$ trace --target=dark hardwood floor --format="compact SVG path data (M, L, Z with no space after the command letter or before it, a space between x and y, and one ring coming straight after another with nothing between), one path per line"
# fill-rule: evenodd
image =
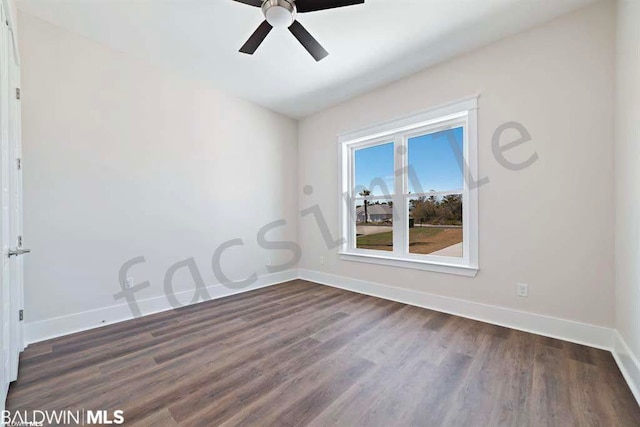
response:
M124 409L125 425L156 426L272 425L283 426L315 425L368 426L640 426L640 410L609 352L301 281L296 281L40 343L28 347L21 360L19 380L11 386L8 401L9 410Z

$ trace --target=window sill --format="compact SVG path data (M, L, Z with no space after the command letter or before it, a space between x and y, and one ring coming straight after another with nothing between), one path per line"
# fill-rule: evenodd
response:
M369 254L340 252L339 254L341 259L347 261L368 263L395 267L413 269L471 277L476 277L479 268L470 266L443 262L425 261Z

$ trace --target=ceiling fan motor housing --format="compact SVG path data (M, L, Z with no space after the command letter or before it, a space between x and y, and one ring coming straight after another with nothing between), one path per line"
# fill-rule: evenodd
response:
M291 26L295 20L297 11L294 1L288 0L265 0L262 6L262 10L266 20L272 27L279 28L287 28Z
M261 9L266 19L262 22L239 51L252 56L274 27L285 28L290 32L311 55L317 62L323 59L329 54L296 18L298 12L302 13L339 8L361 4L365 4L365 0L234 0L234 1Z

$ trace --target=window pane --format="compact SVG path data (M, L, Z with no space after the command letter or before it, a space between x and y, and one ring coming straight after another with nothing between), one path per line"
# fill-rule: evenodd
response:
M393 203L389 200L380 200L372 201L356 200L356 213L355 217L356 225L356 247L360 249L387 251L393 251Z
M425 193L431 191L450 191L463 189L463 174L460 163L463 157L463 127L456 128L411 138L408 141L409 189L410 193Z
M416 198L409 201L409 252L413 254L427 254L463 258L463 202L462 195L457 194L440 197L433 196Z
M355 151L355 191L356 195L388 196L394 194L394 143L393 142L360 149Z

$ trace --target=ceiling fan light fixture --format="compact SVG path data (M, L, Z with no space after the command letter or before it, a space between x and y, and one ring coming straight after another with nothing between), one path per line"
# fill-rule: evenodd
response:
M291 26L295 20L296 12L295 4L286 0L266 0L262 6L263 13L267 22L274 28L287 28Z
M289 31L309 53L317 61L323 60L329 54L322 46L306 29L296 18L298 12L302 13L339 8L361 4L364 4L365 0L233 0L236 2L262 9L265 19L254 32L240 49L243 54L253 55L274 27L279 28L288 28Z

